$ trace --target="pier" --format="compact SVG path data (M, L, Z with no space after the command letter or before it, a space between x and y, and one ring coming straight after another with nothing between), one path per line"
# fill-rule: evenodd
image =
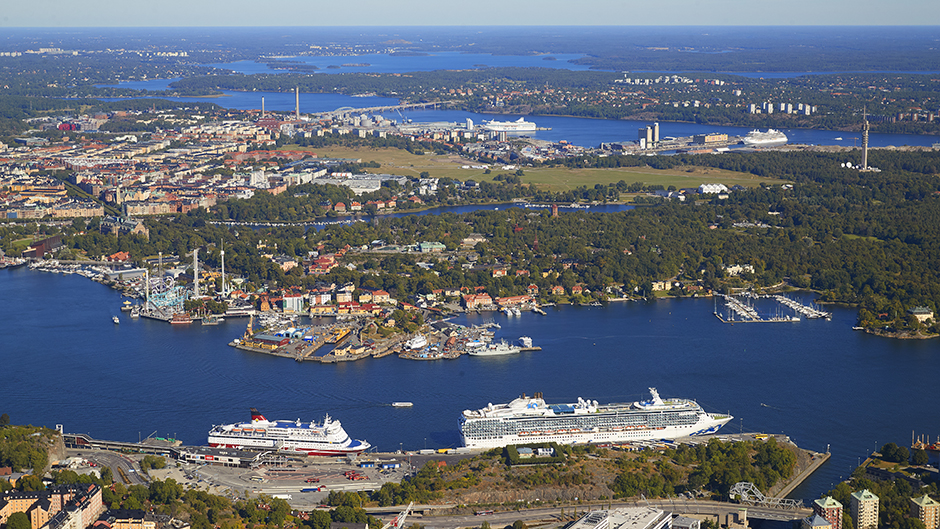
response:
M798 322L802 319L796 314L805 316L809 319L824 318L831 319L831 314L803 304L781 295L763 295L747 294L748 297L755 299L772 299L793 311L795 315L777 315L765 317L760 315L752 305L734 296L717 294L715 298L716 302L714 313L717 318L724 323L781 322ZM717 298L724 298L727 312L724 316L717 308Z
M774 297L778 302L811 319L816 318L831 318L831 313L819 310L811 306L804 305L796 301L781 295L775 295Z

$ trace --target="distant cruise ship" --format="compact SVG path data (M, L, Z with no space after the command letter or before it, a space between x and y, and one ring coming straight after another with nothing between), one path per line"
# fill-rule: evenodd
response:
M758 130L753 130L743 139L743 143L748 146L756 147L772 145L780 145L788 143L788 138L783 132L773 129L768 129L767 132L761 132Z
M515 121L499 121L493 120L489 121L485 121L483 127L488 130L494 131L517 132L529 132L538 130L535 123L527 122L524 118L520 118Z
M208 440L209 446L250 450L278 450L326 456L357 454L371 448L370 444L364 441L351 439L342 427L339 421L333 420L327 415L321 425L314 422L304 423L299 420L293 421L269 421L254 408L251 408L251 422L215 426L210 430Z
M706 413L695 401L683 399L661 399L655 388L650 388L652 398L647 401L599 406L597 401L578 399L578 403L547 405L540 395L518 398L507 404L489 405L481 410L465 410L459 418L459 429L465 447L489 449L508 445L551 441L565 444L608 443L675 438L713 433L731 420L732 416Z

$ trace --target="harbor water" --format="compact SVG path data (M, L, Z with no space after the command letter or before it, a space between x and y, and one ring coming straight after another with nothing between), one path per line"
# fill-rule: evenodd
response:
M500 323L496 339L530 336L542 350L498 357L461 357L455 360L413 362L392 356L337 364L306 363L233 349L225 344L243 333L247 319L229 319L218 326L172 325L146 319L132 320L119 311L121 294L77 275L52 274L21 268L0 271L0 313L5 329L0 356L4 370L2 413L8 413L13 424L62 425L66 431L111 440L135 441L151 434L201 446L211 426L248 418L248 407L258 407L268 418L321 420L326 413L341 421L351 436L369 441L381 451L450 447L458 445L457 418L461 411L541 391L549 403L574 402L579 396L602 402L628 402L646 398L652 385L664 396L695 398L707 411L731 413L735 418L723 432L758 431L786 434L802 447L823 452L830 445L834 457L793 494L797 497L814 498L848 475L860 459L885 442L907 443L912 432L937 436L935 415L929 412L940 364L936 341L904 341L879 338L852 330L856 313L850 308L833 308L833 318L784 323L720 323L712 298L612 303L608 306L547 308L547 315L489 313L456 317L456 323ZM392 407L395 401L413 402L412 408Z

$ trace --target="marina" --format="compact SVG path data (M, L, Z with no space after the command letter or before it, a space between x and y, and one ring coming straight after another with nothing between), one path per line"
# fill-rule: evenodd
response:
M713 314L724 323L755 323L778 322L801 322L801 315L809 319L823 318L827 319L831 318L831 313L820 310L813 305L808 305L782 295L758 295L749 293L742 299L732 295L715 294L715 306ZM793 314L783 314L778 310L772 315L761 315L751 301L759 299L767 299L775 301L781 306L791 310ZM725 313L719 312L718 299L724 300Z

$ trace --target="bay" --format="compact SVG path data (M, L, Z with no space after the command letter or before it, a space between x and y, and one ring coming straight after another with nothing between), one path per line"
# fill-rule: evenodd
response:
M342 56L299 56L257 61L245 60L227 63L204 64L204 66L228 70L247 75L259 74L300 73L332 74L337 73L399 73L444 70L461 70L503 67L535 67L585 71L590 69L589 65L576 64L570 61L584 57L580 54L498 55L453 52L432 52L427 54L397 55L384 53ZM319 70L299 72L269 68L267 63L281 63L287 66L293 63L315 66Z
M653 124L649 121L594 119L560 116L526 116L515 114L501 115L449 110L407 110L399 112L385 112L385 118L400 121L411 118L414 122L445 122L464 123L470 118L477 124L490 120L508 121L523 117L543 128L551 129L526 133L530 137L553 142L564 140L578 146L597 147L603 142L624 142L637 140L637 129ZM296 101L294 92L242 92L225 90L222 97L163 97L162 99L184 103L214 103L226 108L241 110L260 109L262 97L267 111L294 111ZM341 107L364 108L398 105L398 99L372 96L358 97L335 94L300 93L301 114L333 111ZM862 146L860 133L831 130L783 129L791 144L817 145ZM746 135L751 129L747 127L718 126L705 124L660 122L660 136L686 137L698 134L719 133L737 136ZM940 136L928 135L870 133L869 143L871 147L906 146L931 146L940 141ZM147 90L166 90L175 79L155 80L121 82L121 88ZM114 98L99 98L108 101L118 100Z
M224 344L243 333L246 320L230 319L217 326L173 326L148 320L131 320L118 310L122 299L117 292L79 276L44 273L22 269L0 271L0 318L5 329L0 358L4 367L2 411L16 424L63 425L66 432L84 432L98 438L133 441L151 434L180 438L186 444L204 444L210 426L247 418L247 407L256 406L269 417L319 419L327 412L341 421L352 437L367 439L382 451L456 446L458 413L540 390L549 402L568 402L582 397L610 403L644 399L648 386L656 386L663 395L696 398L708 411L729 412L736 417L723 432L762 431L787 434L803 448L823 451L830 445L834 456L794 496L812 499L846 476L860 459L885 442L906 443L912 431L936 436L936 420L928 409L940 364L936 341L896 341L852 331L855 309L835 307L832 320L805 320L797 323L723 324L714 317L711 298L613 303L606 307L561 307L549 309L547 317L529 313L513 318L498 314L460 316L457 323L479 323L491 319L503 325L496 337L531 336L542 351L495 358L464 357L451 361L412 362L393 357L327 365L303 363L236 350ZM392 401L414 401L413 408L391 408ZM111 316L120 314L121 324L112 324ZM759 306L767 314L774 308Z

